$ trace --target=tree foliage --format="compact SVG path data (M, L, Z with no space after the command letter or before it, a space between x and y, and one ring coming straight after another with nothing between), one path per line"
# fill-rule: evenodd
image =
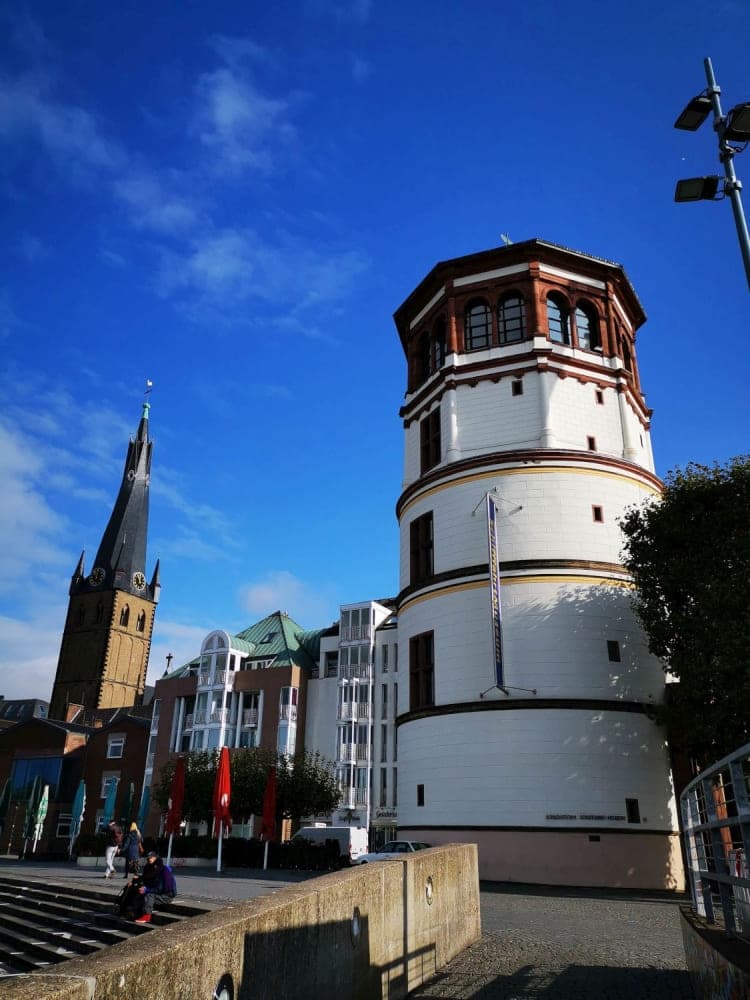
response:
M625 536L624 560L637 585L636 609L648 637L650 650L663 660L664 666L680 683L669 687L665 715L672 742L705 764L727 754L750 739L750 456L742 456L723 465L704 466L692 464L669 473L663 498L627 511L620 523Z
M329 813L334 809L340 796L334 774L334 765L317 752L303 751L289 758L266 749L256 748L230 751L231 793L230 811L236 823L262 814L263 800L270 767L277 768L277 816L299 821L302 817ZM211 821L213 788L218 761L218 751L192 751L184 754L186 768L183 816L193 822ZM165 763L153 788L154 797L162 809L166 811L175 763L174 758Z

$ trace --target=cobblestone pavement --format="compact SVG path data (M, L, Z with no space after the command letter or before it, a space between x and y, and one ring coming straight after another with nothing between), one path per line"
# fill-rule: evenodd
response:
M601 891L483 884L481 898L483 935L481 941L458 957L432 981L409 996L423 1000L450 998L461 1000L611 1000L694 1000L685 964L677 900L662 894L618 894Z

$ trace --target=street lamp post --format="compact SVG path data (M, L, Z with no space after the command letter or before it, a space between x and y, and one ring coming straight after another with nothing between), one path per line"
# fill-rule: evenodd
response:
M717 200L721 197L728 197L731 202L747 280L750 287L750 240L741 197L742 183L737 177L734 168L734 156L745 149L750 139L750 102L735 106L727 116L723 116L720 101L720 89L715 80L711 59L706 57L704 64L708 87L704 92L691 100L675 122L675 128L683 130L696 131L713 111L713 128L717 134L719 146L719 158L724 167L723 194L717 197L720 177L715 175L678 181L675 193L675 201ZM731 142L741 143L741 147L732 146Z

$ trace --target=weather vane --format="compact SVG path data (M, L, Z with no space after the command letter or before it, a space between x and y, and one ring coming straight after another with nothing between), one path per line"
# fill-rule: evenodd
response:
M146 387L144 391L144 396L148 396L152 391L153 383L151 379L146 379Z

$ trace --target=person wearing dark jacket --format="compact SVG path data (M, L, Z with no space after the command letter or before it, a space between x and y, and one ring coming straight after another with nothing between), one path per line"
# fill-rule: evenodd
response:
M125 857L126 861L125 877L126 879L131 875L137 875L139 858L142 852L142 837L136 823L132 822L128 831L123 840L120 850L120 854Z
M164 863L155 851L150 851L146 858L146 863L138 881L141 900L141 914L136 918L136 922L141 923L151 922L154 905L165 890L164 875Z

